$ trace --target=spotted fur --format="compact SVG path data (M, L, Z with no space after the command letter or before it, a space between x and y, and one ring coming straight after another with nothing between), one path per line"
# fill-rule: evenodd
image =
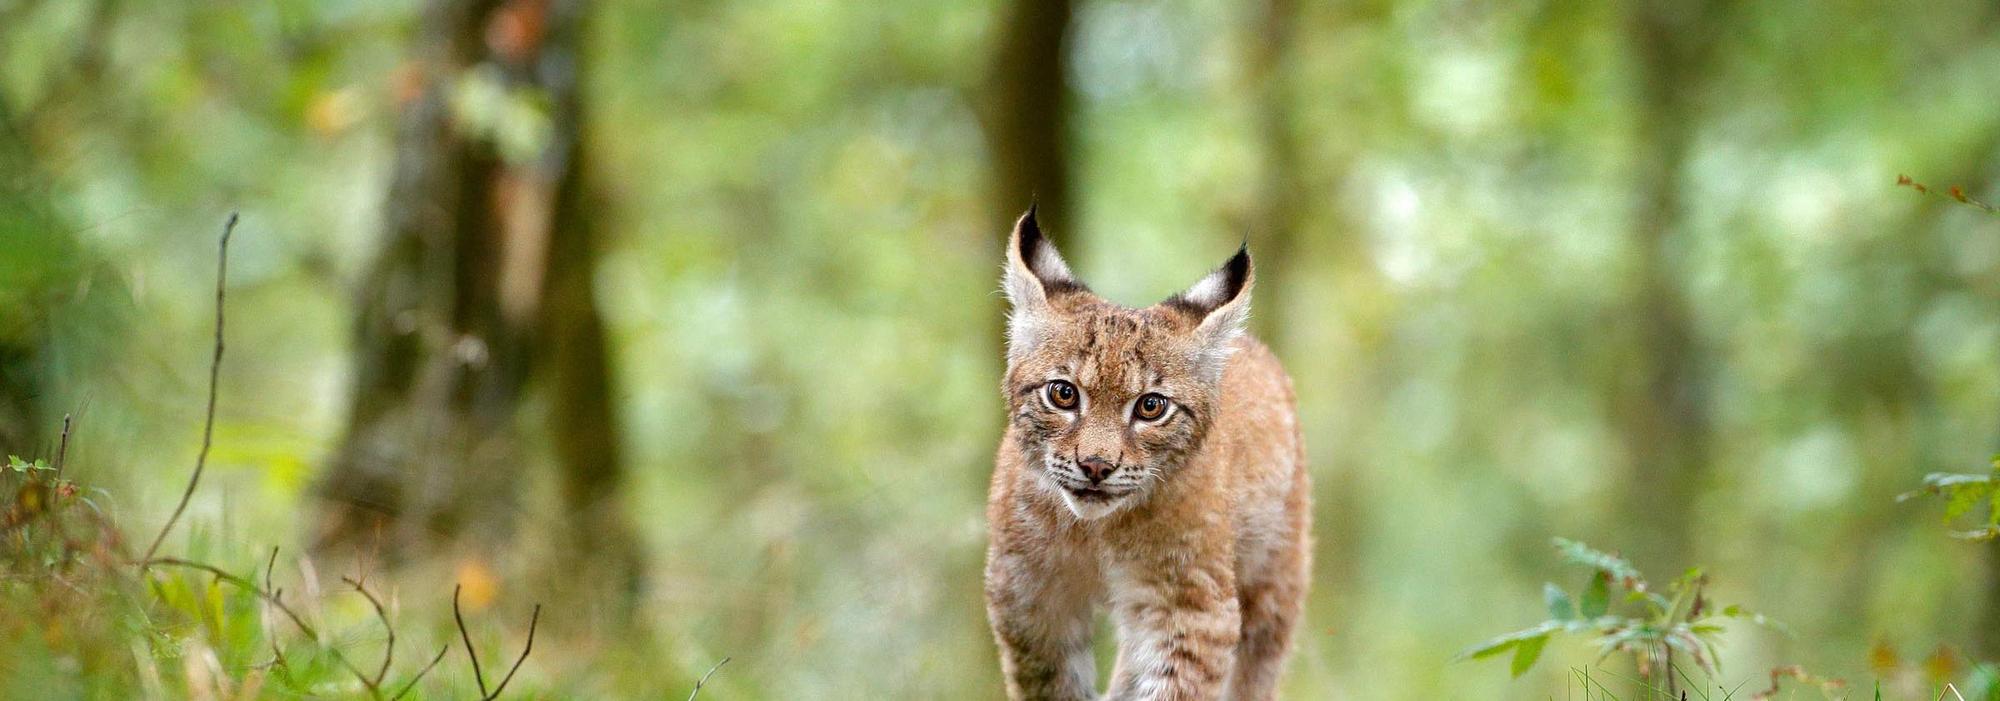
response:
M1003 285L1011 304L1005 390L1009 420L990 487L986 597L1010 699L1099 699L1090 645L1093 612L1107 609L1119 634L1119 651L1106 700L1273 699L1310 577L1310 486L1299 437L1291 382L1269 349L1242 331L1254 275L1246 249L1181 295L1140 310L1105 302L1077 280L1039 228L1032 209L1018 221L1009 243ZM1140 420L1132 409L1149 393L1167 398L1170 408L1155 421ZM1074 386L1078 401L1066 410L1048 394L1057 380Z

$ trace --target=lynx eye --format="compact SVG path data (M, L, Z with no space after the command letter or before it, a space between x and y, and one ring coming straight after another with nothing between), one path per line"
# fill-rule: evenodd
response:
M1148 393L1140 398L1134 405L1133 413L1136 418L1146 421L1154 421L1164 417L1171 403L1169 399L1157 394Z
M1078 406L1080 396L1076 387L1068 381L1060 380L1054 380L1047 385L1046 394L1049 403L1055 408L1063 410L1072 410Z

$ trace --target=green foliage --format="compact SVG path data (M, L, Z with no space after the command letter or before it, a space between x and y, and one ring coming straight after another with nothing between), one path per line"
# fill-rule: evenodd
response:
M1925 496L1936 496L1944 499L1943 520L1949 528L1984 505L1987 514L1971 529L1952 528L1951 537L1978 542L1989 541L2000 537L2000 456L1995 456L1992 463L1993 471L1987 474L1933 473L1924 477L1921 488L1898 496L1898 502Z
M8 455L8 467L18 473L33 471L51 471L55 469L42 459L37 459L31 462L14 455Z
M362 688L339 646L352 644L355 635L344 633L337 639L308 633L271 607L255 590L257 564L246 552L235 555L247 562L242 575L184 567L137 568L115 523L72 482L58 478L46 461L9 456L0 485L16 497L0 516L0 610L10 614L0 617L0 698L197 698L390 697L415 671L407 668L384 678L383 692ZM348 626L362 634L372 622L353 616ZM304 597L294 594L293 606L305 606Z
M1483 659L1512 651L1511 674L1517 678L1533 667L1551 637L1560 634L1587 636L1597 644L1600 660L1617 653L1633 658L1643 678L1674 674L1677 659L1686 659L1711 676L1720 672L1716 645L1728 619L1742 619L1768 626L1770 621L1733 605L1717 609L1704 593L1708 578L1693 568L1671 583L1663 593L1656 590L1629 561L1617 555L1595 549L1579 542L1558 538L1553 543L1566 562L1591 571L1581 591L1575 596L1554 583L1546 583L1543 594L1550 618L1531 627L1489 639L1464 650L1456 659ZM1626 593L1615 606L1611 596L1613 586Z

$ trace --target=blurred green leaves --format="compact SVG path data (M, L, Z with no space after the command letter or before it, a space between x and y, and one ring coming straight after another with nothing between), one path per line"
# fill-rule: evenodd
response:
M1993 459L1993 472L1988 474L1934 473L1925 476L1919 489L1899 495L1897 501L1905 501L1924 496L1937 496L1944 499L1943 520L1947 526L1952 526L1984 504L1988 512L1978 526L1964 530L1954 529L1949 533L1955 538L1978 542L1989 541L2000 537L2000 455Z
M36 459L32 461L26 461L16 455L9 455L7 466L19 474L31 471L54 471L52 467L43 459Z
M1552 543L1567 563L1587 568L1591 573L1580 595L1574 597L1553 582L1544 585L1543 598L1551 618L1534 626L1486 640L1461 651L1455 660L1482 659L1513 650L1510 673L1518 678L1536 663L1550 638L1559 634L1587 635L1596 642L1599 660L1614 654L1628 655L1651 685L1671 689L1678 671L1676 659L1684 659L1712 677L1720 673L1719 637L1724 631L1722 620L1740 618L1767 625L1768 621L1733 605L1717 610L1704 593L1708 581L1699 569L1691 569L1669 585L1665 592L1656 591L1630 562L1621 557L1572 540L1557 538ZM1609 591L1613 583L1626 592L1625 606L1612 608Z
M457 81L451 96L453 114L459 124L477 136L491 141L504 159L512 163L530 163L542 154L551 133L550 103L547 95L541 90L510 84L498 67L489 63L480 65L469 71Z

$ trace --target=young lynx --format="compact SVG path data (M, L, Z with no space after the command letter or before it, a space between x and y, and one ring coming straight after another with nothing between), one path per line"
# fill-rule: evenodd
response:
M1032 209L1017 222L1008 249L1004 287L1011 304L1004 386L1010 418L990 487L986 595L1011 699L1096 699L1095 669L1090 642L1094 608L1102 603L1112 615L1120 641L1107 700L1273 699L1309 579L1309 489L1289 379L1268 349L1242 331L1253 276L1246 249L1185 292L1143 310L1121 307L1097 297L1079 282L1040 231Z

